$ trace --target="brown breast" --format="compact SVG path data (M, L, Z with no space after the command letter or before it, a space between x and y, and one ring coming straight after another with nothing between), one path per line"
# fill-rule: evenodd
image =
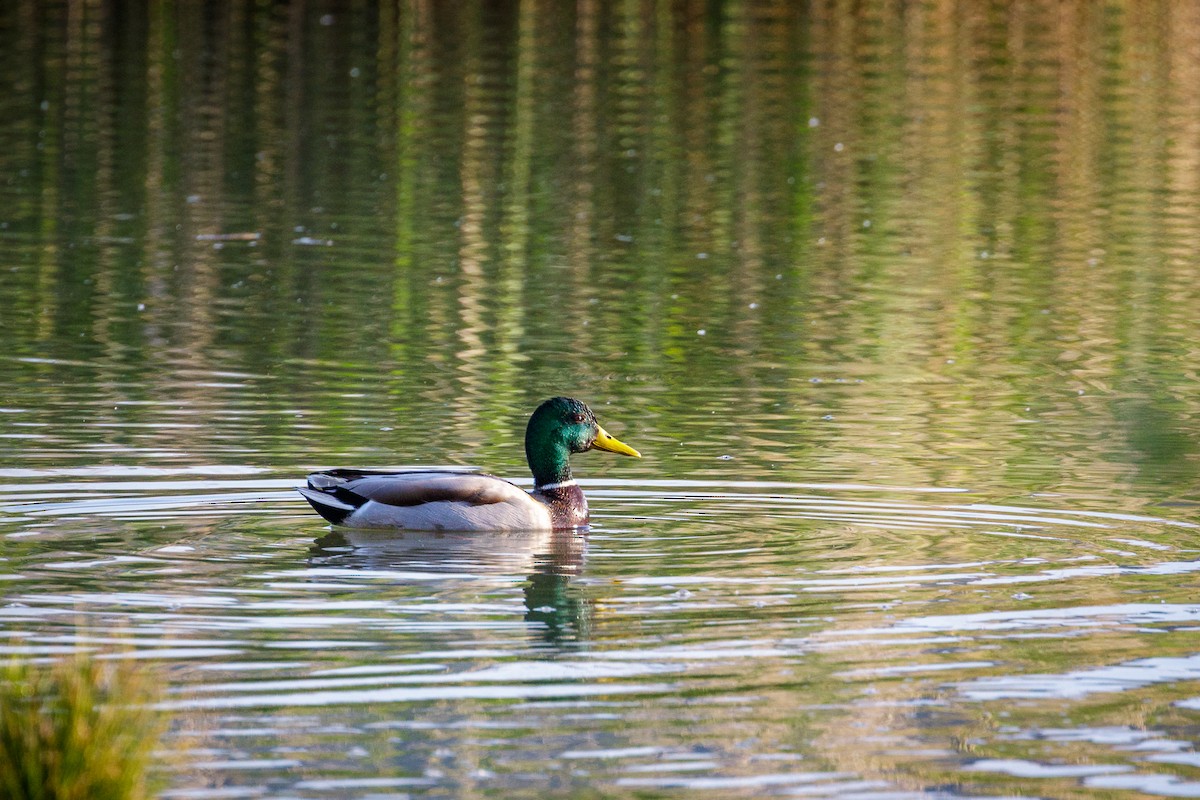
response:
M589 521L588 505L585 496L578 485L573 484L548 490L537 489L532 495L549 506L553 527L557 529L575 528L587 525Z

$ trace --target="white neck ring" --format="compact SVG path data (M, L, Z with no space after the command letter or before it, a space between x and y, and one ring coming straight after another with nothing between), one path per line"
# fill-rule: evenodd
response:
M577 485L577 482L573 479L565 481L535 486L536 490L544 492Z

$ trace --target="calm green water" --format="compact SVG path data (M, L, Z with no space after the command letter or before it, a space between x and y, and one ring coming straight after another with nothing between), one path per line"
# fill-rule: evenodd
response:
M171 798L1200 796L1200 6L1190 2L746 4L584 2L551 3L295 6L168 4L118 16L104 3L7 3L0 17L0 347L0 650L30 659L84 646L164 663L176 718L160 761ZM578 395L646 458L576 457L595 521L589 533L493 537L333 534L290 488L319 466L476 465L528 485L521 442L527 412L552 394Z

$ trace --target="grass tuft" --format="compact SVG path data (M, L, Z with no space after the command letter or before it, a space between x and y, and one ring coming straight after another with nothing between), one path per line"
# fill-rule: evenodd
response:
M149 796L148 768L165 724L164 716L152 706L162 693L158 672L134 660L99 660L79 653L47 665L11 660L0 668L0 796L9 800L141 800Z

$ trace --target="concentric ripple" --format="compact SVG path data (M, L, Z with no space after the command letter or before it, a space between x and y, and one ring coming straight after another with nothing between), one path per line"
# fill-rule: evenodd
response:
M148 473L95 469L9 471L0 489L6 545L0 613L10 656L43 659L78 648L166 665L171 687L161 707L174 715L173 745L186 753L166 797L435 797L489 785L519 794L550 776L562 786L608 786L614 794L672 790L715 797L739 795L906 797L913 786L956 783L975 795L996 777L1034 792L1043 783L1176 795L1191 792L1183 771L1199 765L1186 730L1200 702L1189 688L1200 680L1194 647L1200 612L1182 582L1198 571L1190 520L1055 505L980 502L962 489L770 482L584 481L596 515L591 532L480 535L329 531L290 489L295 479L246 468L217 467ZM1156 711L1157 727L1133 734L1113 707L1125 694Z

